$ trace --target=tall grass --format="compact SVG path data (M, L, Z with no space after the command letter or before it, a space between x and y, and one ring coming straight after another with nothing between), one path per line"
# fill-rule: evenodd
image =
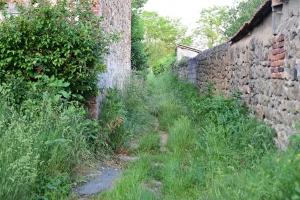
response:
M150 112L157 112L155 110L150 102L151 96L151 92L148 83L144 80L143 76L133 71L134 75L126 81L123 90L113 89L109 89L107 93L106 97L102 103L101 113L99 117L100 121L100 125L107 131L106 137L109 145L113 150L117 150L123 148L127 146L130 140L137 136L141 136L149 131L153 130L154 117ZM112 124L117 124L117 126L112 126ZM119 123L112 123L117 121Z
M89 137L96 134L99 128L96 122L86 119L86 113L84 109L73 105L55 105L49 100L35 101L31 99L24 101L18 112L12 107L8 106L4 100L0 99L1 108L0 111L0 139L1 143L0 148L0 175L1 179L0 190L0 199L59 199L67 196L70 192L70 185L72 177L78 168L93 159L93 155L90 150Z
M280 152L276 149L273 139L276 134L271 128L248 114L247 108L243 105L237 92L230 98L226 98L211 93L207 95L201 95L195 87L188 83L179 81L174 75L166 73L156 76L150 74L145 82L147 89L146 105L153 104L144 108L144 112L150 112L159 119L160 129L168 132L168 139L166 145L166 151L152 151L157 143L157 138L151 131L140 140L142 150L138 151L141 158L127 166L127 171L118 182L114 190L98 198L111 199L248 199L300 199L300 165L299 136L294 139L289 150L285 152ZM150 183L161 182L157 189L149 187Z

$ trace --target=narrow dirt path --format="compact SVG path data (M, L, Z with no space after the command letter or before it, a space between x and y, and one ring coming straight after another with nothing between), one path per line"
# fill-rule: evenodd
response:
M162 152L163 151L165 151L166 150L165 145L167 141L168 137L167 132L163 131L160 131L159 128L159 122L158 118L155 118L155 120L154 124L155 128L154 130L160 134L161 138L160 144Z
M103 166L99 169L94 169L90 170L88 174L86 175L85 176L87 180L84 184L78 186L73 189L73 194L78 197L79 200L86 200L91 198L96 195L97 195L106 190L112 189L114 186L114 181L119 178L122 172L124 172L124 165L129 162L136 160L139 157L129 155L125 152L124 151L120 151L114 155L112 159L104 162L99 163L100 166Z
M97 195L102 192L109 189L113 188L115 180L119 178L122 172L124 172L124 165L135 160L139 158L136 156L129 155L127 151L118 151L113 157L110 161L100 163L98 164L102 166L101 169L95 169L90 171L85 177L87 177L87 182L73 189L73 193L77 196L79 200L86 200L91 198L95 195ZM155 118L154 125L154 130L159 133L161 138L160 143L161 151L166 151L165 145L167 141L168 136L166 132L159 130L159 122L157 118ZM162 182L156 181L151 183L151 187L150 185L145 186L150 190L155 192L159 192L159 191L162 186ZM138 148L139 144L135 141L130 143L130 148L134 149ZM154 167L158 163L153 163Z

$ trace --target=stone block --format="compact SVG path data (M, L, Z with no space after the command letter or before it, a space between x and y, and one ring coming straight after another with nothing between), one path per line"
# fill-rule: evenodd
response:
M271 62L269 61L263 61L262 64L264 66L270 66L271 64Z

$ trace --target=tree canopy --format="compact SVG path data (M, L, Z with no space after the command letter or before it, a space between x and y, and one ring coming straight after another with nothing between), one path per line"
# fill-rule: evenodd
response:
M151 66L160 59L168 55L169 54L173 53L177 43L188 45L192 44L192 37L187 35L187 30L188 28L181 23L180 19L173 18L160 16L157 12L152 12L144 11L141 15L145 29L145 42L147 46L149 53L150 53L149 64Z
M227 12L227 15L224 21L224 30L225 28L224 34L226 37L230 37L234 35L245 22L249 21L255 12L259 7L265 0L236 0L233 6L231 6Z
M224 33L224 23L227 16L228 7L226 6L213 6L213 7L202 9L200 13L200 17L197 22L198 26L197 27L194 31L194 34L197 38L197 45L201 47L206 47L210 48L226 40Z
M200 17L197 22L198 26L193 32L195 44L201 48L210 48L219 44L226 41L226 39L232 36L242 27L244 23L250 20L254 13L265 0L236 0L234 4L230 7L226 6L215 6L208 8L202 9L200 13Z

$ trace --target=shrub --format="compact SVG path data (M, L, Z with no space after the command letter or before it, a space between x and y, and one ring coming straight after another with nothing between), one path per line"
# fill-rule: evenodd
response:
M153 73L155 74L159 74L164 72L165 71L175 63L176 59L176 55L174 54L170 54L166 56L167 57L162 58L155 63L152 68Z
M39 0L32 6L26 7L19 3L20 16L10 16L6 15L6 19L1 23L0 28L1 35L0 40L0 83L4 82L7 75L14 75L16 78L21 77L27 82L34 82L38 81L38 75L45 75L49 77L53 76L58 79L70 83L66 89L74 94L85 96L83 97L95 96L98 90L97 85L97 74L105 70L104 57L109 51L108 46L117 38L116 35L106 35L100 26L102 18L93 14L92 7L94 1L90 0L86 1L82 1L75 6L65 0L61 1L54 5L46 0Z

